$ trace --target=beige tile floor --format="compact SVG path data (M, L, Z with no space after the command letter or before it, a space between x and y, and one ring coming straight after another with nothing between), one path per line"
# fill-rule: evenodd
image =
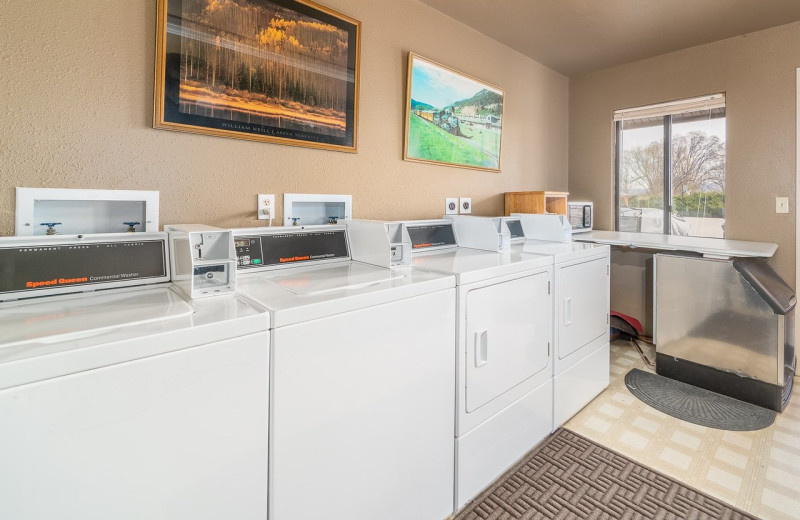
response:
M800 520L800 380L796 378L792 397L789 405L770 428L754 432L729 432L691 424L669 416L646 405L631 394L625 386L624 375L633 367L645 369L645 365L627 341L615 341L611 347L611 381L609 387L568 422L565 427L644 464L765 520Z

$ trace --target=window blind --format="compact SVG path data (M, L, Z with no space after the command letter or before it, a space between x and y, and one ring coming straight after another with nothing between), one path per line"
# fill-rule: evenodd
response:
M705 96L638 107L616 110L613 113L613 120L617 121L646 118L656 118L688 112L711 110L725 107L725 93L719 93Z

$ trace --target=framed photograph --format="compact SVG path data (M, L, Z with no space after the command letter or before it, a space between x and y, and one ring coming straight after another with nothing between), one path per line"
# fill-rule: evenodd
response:
M455 166L492 171L500 171L501 140L504 100L504 92L497 87L409 52L405 145L404 156L406 160Z
M356 153L357 137L360 39L360 22L310 1L302 0L158 0L158 22L156 52L154 127L167 129Z

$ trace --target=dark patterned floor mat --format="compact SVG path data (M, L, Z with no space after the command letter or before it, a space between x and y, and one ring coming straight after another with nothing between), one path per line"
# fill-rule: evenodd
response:
M559 429L457 515L454 520L536 520L543 519L574 520L665 520L758 519L752 516L593 442L568 430Z
M628 390L641 401L662 412L682 420L711 428L734 431L751 431L763 429L771 425L777 416L775 411L719 394L662 376L634 368L625 375L625 382Z

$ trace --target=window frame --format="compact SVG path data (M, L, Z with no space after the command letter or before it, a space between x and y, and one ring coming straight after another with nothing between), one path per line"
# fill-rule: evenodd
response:
M691 111L688 107L682 111L670 112L663 116L662 124L664 129L663 142L663 182L664 204L662 221L663 225L662 233L666 235L672 235L673 186L672 157L672 142L673 116ZM614 222L614 230L619 232L620 224L620 196L621 164L622 152L621 148L624 117L617 119L617 114L628 112L628 110L614 111L615 136L614 147L614 207L615 211ZM707 97L714 98L722 95L722 108L726 108L726 97L724 93ZM680 102L664 103L664 107L673 104L680 105ZM695 99L684 100L687 104L692 103ZM724 116L727 126L727 110L725 110ZM725 154L727 159L727 139L725 145ZM629 117L628 120L635 119L637 117ZM640 107L645 110L651 107ZM657 108L660 105L652 105Z

